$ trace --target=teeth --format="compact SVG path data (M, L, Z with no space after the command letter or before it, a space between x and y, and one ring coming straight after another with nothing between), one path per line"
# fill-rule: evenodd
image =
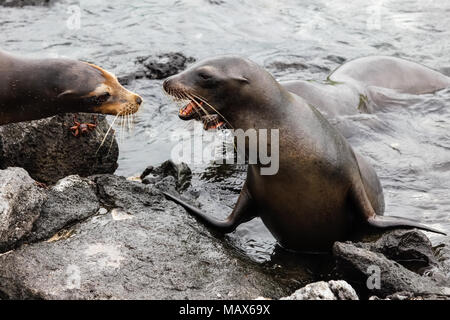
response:
M220 127L224 125L224 122L222 121L218 123L213 127L215 129Z
M219 128L225 124L223 123L225 122L221 121L220 122L214 125L211 125L211 126L204 128L207 130L215 129Z
M189 104L179 110L179 113L184 116L192 114L197 106L195 103L196 102L191 101Z
M188 104L184 106L179 109L179 115L183 117L183 118L192 116L192 114L197 113L199 116L204 113L208 114L207 113L204 109L203 111L202 105L204 104L203 101L198 101L197 99L195 100L188 100L189 102ZM186 101L185 97L184 99L180 99L181 102L181 100Z

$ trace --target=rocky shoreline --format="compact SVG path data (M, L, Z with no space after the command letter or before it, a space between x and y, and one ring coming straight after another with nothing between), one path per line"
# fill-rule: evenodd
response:
M38 136L47 130L66 127L72 115L65 115L37 121L30 125L14 124L0 128L3 154L1 160L8 165L0 173L0 298L5 299L256 299L262 297L272 299L394 299L447 299L450 294L449 269L449 251L447 245L434 248L424 233L414 230L391 230L368 242L336 242L330 255L298 257L288 253L284 260L275 258L270 263L258 263L251 260L222 237L199 223L179 206L166 199L160 191L180 192L187 189L194 174L184 165L177 165L169 161L156 168L149 167L137 182L113 174L118 156L117 144L113 141L114 151L103 148L99 156L107 166L93 166L92 150L99 148L103 135L94 133L87 137L76 138L68 134L60 134L58 148L65 147L57 163L63 169L55 171L47 158L33 158L34 163L48 163L40 166L27 166L27 159L33 155L46 155L42 150L52 150L47 139ZM75 145L86 152L75 161L70 156ZM374 268L380 275L370 286L368 281L374 274ZM188 200L195 201L192 191L186 193ZM17 147L13 151L11 138L15 136ZM49 183L47 187L36 183L36 179Z

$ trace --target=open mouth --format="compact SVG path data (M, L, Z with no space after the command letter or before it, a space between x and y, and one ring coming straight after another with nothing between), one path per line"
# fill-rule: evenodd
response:
M178 115L180 119L185 120L193 120L193 119L202 121L204 130L221 129L225 129L225 124L219 115L212 112L208 112L207 107L204 102L197 98L192 97L188 104L183 107L179 109Z
M202 110L203 102L197 99L195 100L191 100L188 104L183 107L179 109L179 117L183 120L200 119L205 112Z
M202 121L204 130L217 129L226 129L225 121L215 108L208 103L206 99L191 91L186 88L180 89L170 83L174 80L166 79L163 84L163 90L177 102L189 102L179 109L178 115L181 120L191 120L193 119Z

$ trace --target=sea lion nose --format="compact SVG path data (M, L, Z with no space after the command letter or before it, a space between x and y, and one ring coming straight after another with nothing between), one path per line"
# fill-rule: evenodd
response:
M139 105L143 102L142 98L138 96L136 98L136 103Z

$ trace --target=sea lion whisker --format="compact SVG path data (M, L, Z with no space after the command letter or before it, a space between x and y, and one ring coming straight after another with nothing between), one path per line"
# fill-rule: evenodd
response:
M122 127L121 129L122 121L122 117L120 117L120 121L121 119L120 123L117 124L119 128L120 133L119 134L119 139L118 143L121 144L122 142L121 137L122 139Z
M134 119L132 114L129 114L130 120L130 131L132 134L133 130L133 123Z
M188 92L185 90L183 90L179 92L180 98L183 100L189 100L190 98L188 96Z
M193 101L205 114L205 115L209 115L208 111L198 102L197 103L196 99L188 94L188 96L192 102ZM194 108L194 112L195 110L199 116L202 117L202 116L197 108Z
M128 116L126 112L123 116L124 116L124 124L125 122L124 128L126 134L128 131Z
M177 98L180 100L184 100L185 99L184 94L183 92L176 92Z
M204 116L209 116L210 114L208 110L202 105L202 102L206 104L221 117L222 117L225 122L231 127L232 127L228 120L214 107L203 97L191 90L188 90L184 88L180 89L168 88L164 88L165 94L170 95L172 99L180 108L185 107L184 103L187 101L191 102L195 104L196 108L193 108L194 110L200 118ZM220 124L219 119L214 119L215 125ZM202 110L203 114L199 111Z
M105 135L105 136L102 141L96 152L96 155L100 149L103 145L108 135L108 134L112 128L115 122L120 115L122 113L120 112L114 117L113 121L109 127Z
M195 94L196 93L192 93L193 96L202 101L206 104L214 111L223 118L225 122L229 125L232 130L233 128L233 127L227 119L215 108L204 98L200 96Z
M115 139L115 135L116 135L115 131L114 131L111 137L111 141L108 149L107 155L109 155L110 151L111 151L112 145Z
M123 116L123 126L122 135L124 140L127 135L127 125L126 118L127 117Z
M188 91L184 89L177 90L173 90L169 88L168 87L167 92L172 95L172 98L179 108L180 109L184 108L186 107L185 103L187 102L185 101L194 102L197 106L201 107L201 105L199 105L198 101L194 101L196 100L190 96ZM194 110L201 119L202 115L197 108L193 108L193 112ZM206 112L206 110L203 111Z
M126 124L124 116L122 114L121 119L121 142L122 144L125 136L125 128Z

